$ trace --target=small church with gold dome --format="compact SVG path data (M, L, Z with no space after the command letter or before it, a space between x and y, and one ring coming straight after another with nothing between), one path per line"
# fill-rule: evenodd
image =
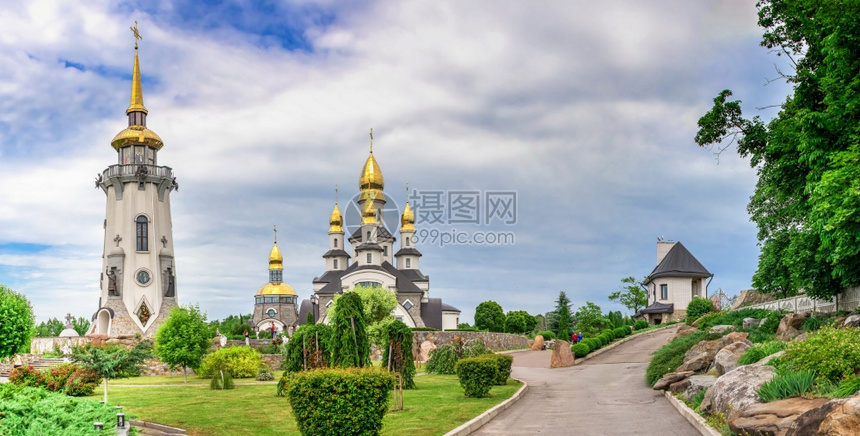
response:
M260 287L256 294L253 315L251 326L257 331L271 330L284 331L297 324L297 294L291 286L283 281L283 258L277 243L277 237L269 255L269 282ZM278 233L275 228L275 235Z

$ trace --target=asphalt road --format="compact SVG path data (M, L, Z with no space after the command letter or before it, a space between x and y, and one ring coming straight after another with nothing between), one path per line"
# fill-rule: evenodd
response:
M652 390L644 381L645 370L651 353L667 342L676 329L665 329L635 338L584 362L568 368L549 369L550 351L530 351L513 354L514 358L512 376L527 382L530 388L522 399L477 431L476 435L526 435L533 434L590 436L594 435L681 436L697 436L701 434L673 408L660 392Z

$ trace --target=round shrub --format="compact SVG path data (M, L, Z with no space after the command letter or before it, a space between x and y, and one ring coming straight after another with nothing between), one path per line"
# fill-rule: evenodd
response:
M274 380L274 375L267 368L260 371L256 376L256 380L261 381L269 381Z
M538 335L541 335L546 341L553 340L557 337L556 336L552 331L546 330L538 333Z
M101 381L101 377L94 370L85 368L77 368L67 379L62 392L70 396L88 396L92 394Z
M429 358L425 369L427 373L446 374L450 375L456 373L456 369L455 366L459 358L454 348L450 345L442 345L433 350L430 351Z
M590 352L598 349L601 348L601 341L595 338L586 338L580 343L583 343L589 347Z
M622 338L626 336L630 331L629 328L623 327L619 327L614 330L617 338Z
M497 368L495 383L497 385L504 385L506 384L511 372L513 357L509 355L501 354L486 354L479 357L493 361Z
M854 375L860 366L860 329L852 328L836 329L831 326L823 326L817 333L811 334L805 342L794 341L788 344L783 359L787 367L794 371L810 370L834 383Z
M9 382L16 385L34 387L38 387L45 386L46 382L44 373L30 365L13 369L9 376Z
M322 369L293 373L286 384L286 393L289 399L298 428L303 436L354 435L377 435L383 427L383 418L389 406L389 398L395 382L394 376L387 371L371 368L340 368L338 369Z
M576 344L571 347L571 351L574 353L575 357L584 357L591 351L587 345L583 343L580 343Z
M611 342L613 338L612 338L611 334L607 333L602 333L597 337L600 339L602 347L607 345Z
M698 319L702 316L713 311L713 303L709 299L699 297L693 298L687 306L686 320L688 325Z
M644 320L637 320L634 324L634 330L639 330L644 329L648 327L648 322Z
M62 391L65 387L66 383L69 378L78 368L78 366L74 364L68 364L64 363L50 368L47 372L46 381L46 388L51 391L54 392Z
M230 347L226 348L222 348L204 357L202 364L199 371L199 375L204 378L210 378L219 370L224 370L229 371L232 376L239 378L249 378L254 377L258 374L258 370L263 366L260 353L249 347Z
M466 397L472 397L481 398L487 395L497 379L497 365L492 361L481 356L459 360L456 365L456 372Z

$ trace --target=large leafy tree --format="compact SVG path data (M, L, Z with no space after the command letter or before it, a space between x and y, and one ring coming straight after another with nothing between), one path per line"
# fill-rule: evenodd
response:
M356 292L346 292L338 299L336 312L331 316L331 323L332 331L328 349L331 354L331 367L365 367L370 366L370 345L367 334L367 326L361 297Z
M487 330L491 332L504 332L505 324L505 315L501 306L494 301L486 301L481 303L476 307L475 314L475 327L481 330Z
M587 302L576 312L577 318L576 329L589 336L596 334L610 325L608 318L603 315L600 307L592 302Z
M91 324L89 320L83 317L79 317L72 320L73 329L80 335L82 336L86 335L87 331L88 331Z
M44 321L35 326L34 335L36 337L55 337L59 336L64 329L64 325L61 321L56 318L51 318L46 321Z
M761 250L758 268L753 278L753 285L760 291L790 295L802 289L813 298L828 299L839 294L846 287L860 285L860 151L860 84L860 2L848 0L762 0L758 3L760 24L765 30L761 44L789 58L795 70L783 75L793 86L793 92L782 105L780 113L767 124L759 118L744 118L739 100L730 101L731 91L723 90L714 100L714 107L700 119L696 143L708 147L716 146L726 140L736 144L740 155L748 158L760 177L747 209L757 226Z
M611 301L620 303L634 314L647 305L648 298L646 289L639 284L647 280L647 278L639 282L631 276L622 279L622 290L611 293L607 298Z
M25 296L10 289L4 285L0 284L0 357L6 357L14 355L21 351L29 348L30 338L34 328L34 318L32 308L29 301Z
M505 332L510 333L521 334L529 332L534 328L535 323L535 318L525 311L520 310L518 311L510 311L506 314L505 321Z
M197 369L201 365L203 356L211 345L211 338L205 315L197 306L189 306L185 307L177 306L172 308L164 322L159 328L155 337L155 353L163 362L173 367L182 367L186 384L187 382L187 368Z
M150 341L140 341L131 349L118 345L101 345L87 344L73 349L72 360L81 366L92 370L104 379L104 401L107 405L108 397L108 380L128 377L139 372L139 368L146 358L152 357L152 346Z

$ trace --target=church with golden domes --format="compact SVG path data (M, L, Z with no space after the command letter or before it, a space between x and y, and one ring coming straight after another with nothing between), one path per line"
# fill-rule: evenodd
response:
M283 259L276 238L269 256L269 282L260 287L255 296L253 317L250 323L252 328L257 331L271 330L284 331L288 330L290 326L296 325L297 319L297 294L289 284L283 282Z
M460 311L456 308L443 303L441 298L430 298L430 277L420 270L421 253L415 246L415 216L407 200L399 221L400 245L396 248L396 239L386 227L384 219L385 206L384 181L382 172L373 152L371 133L370 152L359 177L359 194L356 201L361 220L348 238L345 232L343 216L336 201L329 220L328 249L322 256L325 262L325 271L313 280L313 293L311 297L302 301L299 308L298 323L303 325L310 313L316 322L328 322L327 312L335 296L358 286L379 287L391 291L396 297L398 303L391 315L411 327L432 327L440 330L458 328Z

